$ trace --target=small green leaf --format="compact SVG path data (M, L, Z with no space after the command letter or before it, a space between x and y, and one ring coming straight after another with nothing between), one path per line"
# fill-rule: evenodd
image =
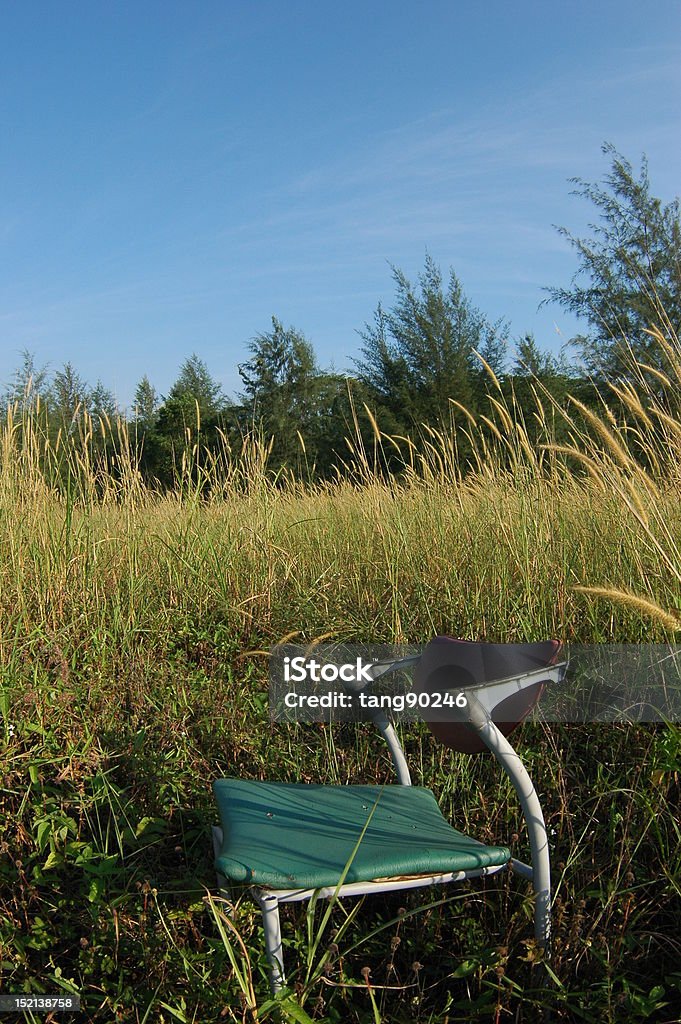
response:
M89 902L94 903L98 901L104 890L104 882L99 878L96 877L91 880L88 895Z
M46 870L59 865L63 863L63 859L61 855L55 850L51 850L46 860L43 865L43 869Z
M452 977L457 978L463 978L468 976L475 972L479 966L479 962L476 960L468 960L462 961L452 974Z
M42 853L48 843L51 832L51 824L49 820L42 820L37 823L36 838L36 844L38 851Z
M293 997L288 996L278 1004L283 1014L299 1024L314 1024L313 1020L299 1004L295 1001Z

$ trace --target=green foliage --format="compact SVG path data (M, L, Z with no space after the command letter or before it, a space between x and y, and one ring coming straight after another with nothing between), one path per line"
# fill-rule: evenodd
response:
M591 237L581 239L564 228L558 228L577 253L579 264L572 286L548 288L549 297L585 320L592 330L589 336L574 339L588 370L601 380L636 376L636 363L651 364L666 371L667 361L661 348L647 332L656 326L667 339L681 332L681 217L678 198L666 206L651 193L647 161L643 158L640 174L637 178L631 164L610 145L605 145L602 152L611 159L611 167L602 184L591 184L578 178L572 179L577 186L575 194L590 201L599 217Z
M288 415L294 413L297 407L305 407L310 385L319 372L312 347L305 337L293 327L286 329L277 318L272 317L272 331L259 333L249 345L252 359L238 368L245 386L244 398L255 420L264 415Z
M14 372L10 383L2 397L3 406L15 404L23 411L34 407L37 401L45 403L49 393L49 372L47 366L39 366L36 362L35 355L25 348L21 354L21 363Z
M56 422L61 430L67 435L76 430L79 416L87 411L89 403L89 390L85 381L76 370L71 362L66 362L62 368L54 373L49 393L50 415Z
M88 397L88 410L94 421L96 426L100 427L108 421L113 421L118 412L115 400L111 391L104 386L101 381L97 381L95 386L90 393Z
M551 354L540 350L533 335L528 333L518 341L516 358L513 369L513 375L520 377L530 377L539 380L546 380L557 375L561 370L565 372L556 359Z
M474 353L479 351L499 371L503 364L503 336L505 327L501 322L493 325L470 302L453 270L445 287L439 268L429 255L415 289L400 269L392 268L397 294L392 308L387 312L379 305L372 325L366 325L363 334L362 358L356 361L358 379L368 388L380 421L387 412L386 431L397 433L412 432L424 423L436 427L465 422L465 416L455 403L474 413L479 384L484 372Z
M251 359L238 368L246 390L241 397L240 423L242 435L258 428L271 443L270 461L275 470L285 466L305 478L328 475L336 455L344 450L343 438L348 431L349 414L346 381L342 375L324 372L319 369L312 346L302 333L292 327L287 328L274 316L271 331L259 333L250 344Z
M210 373L206 364L199 356L194 353L182 364L177 378L171 388L166 401L193 403L198 406L200 417L205 420L214 418L224 409L225 401L221 386Z
M145 373L136 388L133 406L133 421L137 429L137 435L141 436L154 425L159 403L158 393Z
M136 393L136 404L145 419L138 424L136 435L141 447L141 465L147 477L169 488L180 480L191 481L194 486L199 482L202 466L220 446L222 433L229 415L230 405L223 395L221 386L210 373L204 361L194 354L182 364L177 378L159 408L155 412L156 394L146 376L139 384Z

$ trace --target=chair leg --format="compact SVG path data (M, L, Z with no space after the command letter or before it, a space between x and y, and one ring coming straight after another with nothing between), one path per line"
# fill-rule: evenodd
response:
M525 814L532 853L533 877L533 885L535 896L535 906L534 915L535 937L539 947L544 950L546 956L550 957L551 921L551 892L550 855L547 831L538 799L533 788L531 804L537 803Z
M284 964L279 911L279 901L275 895L256 890L254 894L262 913L267 958L270 966L270 986L273 996L285 986Z
M212 826L212 837L214 857L216 861L221 851L223 839L223 832L221 828L217 826ZM225 876L217 870L216 875L218 889L225 898L230 899L230 890L228 882Z
M533 887L535 894L535 937L539 945L548 955L550 951L551 903L550 859L548 837L541 806L532 781L518 754L487 714L475 700L469 703L470 722L491 751L511 780L520 802L527 827L531 850Z
M270 986L273 996L284 987L285 981L278 899L271 894L254 889L253 894L258 903L262 913L267 957L270 967ZM223 833L221 828L217 826L212 826L212 837L214 854L216 861L221 851L223 839ZM218 887L222 894L229 898L230 892L227 880L220 872L216 872Z
M550 888L544 888L535 891L535 912L534 917L535 933L535 937L539 947L544 950L548 956L550 952L551 926L551 895Z

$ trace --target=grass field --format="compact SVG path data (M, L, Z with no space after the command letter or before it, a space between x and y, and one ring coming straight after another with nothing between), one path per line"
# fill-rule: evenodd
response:
M284 913L292 989L282 1006L269 1001L258 913L246 898L232 906L216 901L209 828L216 819L209 785L217 777L379 782L392 778L388 757L369 727L273 726L268 722L266 649L281 638L420 643L437 633L504 642L557 638L586 642L673 641L681 612L681 424L642 375L640 387L619 392L627 423L608 411L574 420L569 452L531 446L515 410L500 405L492 429L477 437L475 470L461 480L448 438L434 433L421 448L377 436L376 444L403 445L405 469L399 480L386 481L373 471L372 456L357 441L337 482L316 488L269 477L263 447L254 440L239 458L190 465L174 493L161 495L143 487L130 456L108 477L90 454L88 436L70 452L48 447L28 418L8 419L1 442L0 663L0 954L3 992L79 991L86 1021L324 1020L329 1021L533 1021L549 1006L556 1021L678 1021L681 1016L681 728L677 725L527 726L518 741L543 802L552 838L555 894L552 978L535 960L527 884L516 878L336 907L318 944L322 907L311 921L299 904ZM517 802L488 759L448 755L417 725L403 733L410 762L459 828L526 853ZM557 411L539 394L536 416L546 424ZM679 387L677 350L669 350L669 384ZM50 486L58 463L69 486Z

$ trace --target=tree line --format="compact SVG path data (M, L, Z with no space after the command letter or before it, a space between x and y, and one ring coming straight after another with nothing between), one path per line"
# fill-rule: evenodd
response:
M652 194L645 157L639 173L611 146L605 145L611 171L597 185L573 178L575 193L590 202L597 217L587 238L559 229L577 256L577 269L569 286L546 288L546 301L554 301L582 319L587 332L571 340L558 356L542 350L530 334L515 342L515 359L508 364L509 328L505 321L492 322L468 299L453 269L446 278L429 255L415 283L393 266L394 298L388 309L380 305L359 333L362 344L351 373L336 373L320 368L312 345L302 332L273 317L270 328L251 339L248 360L238 367L243 390L229 399L197 353L185 360L168 394L160 396L147 375L137 385L132 409L122 414L102 381L90 388L70 362L50 376L27 351L7 390L4 399L16 408L39 410L48 436L66 442L89 424L90 442L101 452L116 445L115 434L105 426L124 414L143 476L150 482L172 487L187 448L211 453L226 445L235 453L245 437L257 432L271 448L269 464L275 471L284 467L314 478L328 477L348 456L347 437L361 435L368 445L378 423L383 434L417 440L430 430L457 431L457 452L464 469L470 455L465 428L473 418L490 413L490 384L524 419L531 437L536 389L563 405L569 393L587 405L597 405L609 381L645 381L663 395L672 412L679 397L668 384L670 360L681 362L678 340L681 321L681 221L678 198L666 206ZM395 469L399 460L389 445L381 454L387 470ZM667 343L663 346L649 332L656 327Z

